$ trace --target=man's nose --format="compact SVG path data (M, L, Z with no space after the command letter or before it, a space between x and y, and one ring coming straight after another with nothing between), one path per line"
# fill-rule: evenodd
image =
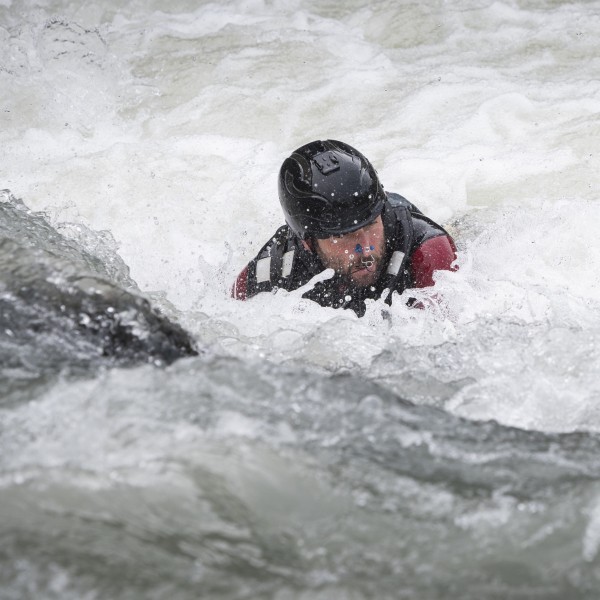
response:
M370 237L367 232L360 230L356 232L355 240L356 244L354 248L356 253L361 254L368 254L375 249L371 242Z

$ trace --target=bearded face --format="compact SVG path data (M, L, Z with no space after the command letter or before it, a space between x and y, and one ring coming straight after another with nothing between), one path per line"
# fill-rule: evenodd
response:
M379 277L383 267L383 257L385 253L385 242L383 222L380 215L374 221L355 231L347 234L316 240L315 249L325 267L334 269L337 274L345 278L353 285L359 287L366 287L375 283Z

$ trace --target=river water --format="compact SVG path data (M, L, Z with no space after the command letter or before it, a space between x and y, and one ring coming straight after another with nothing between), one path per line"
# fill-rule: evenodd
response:
M600 219L600 2L545 0L427 2L346 0L128 1L0 0L0 184L2 205L20 224L1 222L2 310L20 309L6 281L34 270L49 285L89 270L147 298L191 334L200 354L176 360L109 361L53 321L0 331L2 397L0 401L0 599L196 599L597 598L600 581L600 242L596 229ZM381 302L371 302L365 317L315 306L295 293L265 294L243 304L228 298L231 281L283 221L276 197L277 168L292 149L315 138L342 139L371 158L387 190L401 193L434 219L451 227L459 246L458 273L440 273L435 289L418 291L427 310L411 310L398 300L384 319ZM52 289L58 314L68 301L58 283Z

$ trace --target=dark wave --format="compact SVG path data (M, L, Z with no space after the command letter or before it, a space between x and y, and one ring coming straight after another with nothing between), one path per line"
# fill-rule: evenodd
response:
M1 377L6 385L13 387L63 369L79 371L102 365L126 366L143 362L171 363L178 358L198 354L193 341L181 327L162 314L143 297L129 276L127 267L115 253L110 261L94 255L73 239L69 239L50 224L43 214L30 211L21 201L4 191L0 197L0 351Z

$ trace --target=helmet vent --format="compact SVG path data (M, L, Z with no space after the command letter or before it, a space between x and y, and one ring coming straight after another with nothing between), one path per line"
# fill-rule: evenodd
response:
M337 170L340 168L339 161L333 152L324 152L315 156L313 160L322 174L325 175Z

